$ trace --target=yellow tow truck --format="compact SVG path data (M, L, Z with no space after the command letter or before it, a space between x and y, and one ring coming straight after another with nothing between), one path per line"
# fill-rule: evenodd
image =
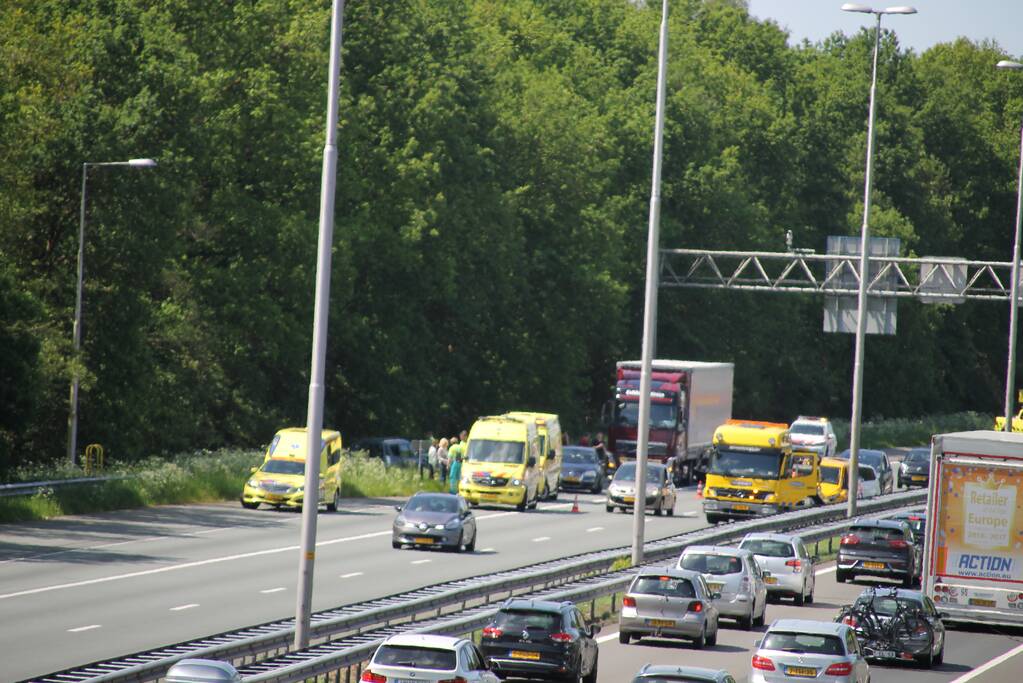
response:
M706 479L703 508L708 523L768 515L817 504L820 458L816 453L793 452L787 424L747 420L730 420L715 430L711 460Z

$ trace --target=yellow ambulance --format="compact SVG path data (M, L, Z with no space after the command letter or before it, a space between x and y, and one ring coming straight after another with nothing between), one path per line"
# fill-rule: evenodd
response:
M243 489L241 500L242 506L248 509L257 509L261 503L278 508L301 508L304 500L305 468L307 445L307 430L303 428L286 428L277 432L267 449L264 460L260 467L254 468ZM339 508L341 483L340 460L342 445L342 435L335 430L324 429L321 434L319 461L319 504L325 504L327 511L335 511Z
M533 419L536 426L540 443L538 465L541 475L541 489L540 498L550 500L556 500L559 492L562 467L562 450L563 444L559 418L558 414L523 412L509 412L507 415L524 419Z
M479 418L473 425L469 433L466 450L466 459L462 465L459 493L473 506L484 505L511 505L521 511L527 508L535 508L541 492L541 474L539 466L539 437L534 419L503 415Z

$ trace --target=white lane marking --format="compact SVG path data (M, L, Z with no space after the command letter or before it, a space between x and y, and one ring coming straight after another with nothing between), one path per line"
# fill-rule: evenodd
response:
M593 527L586 529L586 532L591 533L589 532L594 532L601 531L605 528L601 526L595 526L597 527Z
M284 587L276 587L274 588L261 590L260 593L265 594L277 593L278 592L284 591L287 589Z
M232 561L296 551L301 546L295 545L279 547L213 558L152 569L41 587L8 593L0 595L0 600L71 588L86 586L186 569ZM373 532L317 542L315 547L323 547L355 541L392 535L392 530ZM517 511L509 511L478 517L477 520L483 520L522 514ZM545 506L544 509L569 508L570 503Z
M815 571L815 576L819 576L825 574L834 572L837 570L837 566L833 565L832 566L821 569Z
M365 573L363 572L352 572L350 573L343 574L338 578L351 578L363 575Z
M188 604L182 605L170 608L170 611L182 611L194 608L199 607L199 603L192 603Z
M531 540L534 542L542 542L551 540L551 537L547 536L540 536L542 537L537 537Z
M481 553L494 552L495 550L495 548L484 548L479 551Z
M618 638L618 632L616 632L601 636L596 639L597 642L600 643L606 642Z
M432 560L430 559L421 559L419 560L415 560L411 562L411 564L416 565L428 563L432 562Z
M698 516L699 512L697 511L685 511L677 515L684 518L694 518Z
M1021 644L1011 650L967 673L951 681L951 683L964 683L973 679L1023 652L1023 644Z
M101 628L101 625L96 624L74 628L68 629L68 632L76 633Z

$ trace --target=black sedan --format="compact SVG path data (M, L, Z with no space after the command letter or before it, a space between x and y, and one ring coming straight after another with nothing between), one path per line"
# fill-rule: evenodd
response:
M907 521L884 519L860 519L855 522L841 540L836 559L836 581L843 583L858 576L867 576L900 579L905 587L910 588L920 575L921 563L921 549L916 543L911 527Z
M603 490L606 464L602 462L595 448L580 446L565 446L563 450L563 456L561 480L561 488L565 490L578 489L588 490L594 493L599 493Z
M913 448L906 455L898 469L898 488L918 487L928 487L930 467L930 448Z
M474 551L477 538L477 528L476 521L466 501L460 496L452 494L419 492L415 494L403 505L395 506L398 513L393 523L392 534L392 548L399 549L406 545L421 547L436 547L459 551L463 550Z

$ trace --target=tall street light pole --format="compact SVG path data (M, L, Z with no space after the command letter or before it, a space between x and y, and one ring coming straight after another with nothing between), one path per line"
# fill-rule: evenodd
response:
M661 177L667 60L668 18L668 0L662 0L662 16L660 28L652 182L649 216L647 260L639 409L638 418L636 462L637 467L634 509L632 558L633 567L643 562L647 462L647 453L649 437L652 354L656 336L657 289L659 265L659 230L661 195Z
M1005 398L1005 418L1004 431L1011 432L1013 427L1016 362L1015 360L1017 339L1019 282L1020 276L1020 254L1021 220L1023 220L1023 124L1021 124L1021 145L1018 184L1017 209L1011 273L1009 327L1008 352ZM1018 70L1023 68L1023 64L1007 60L997 62L996 68Z
M87 186L88 171L90 167L115 166L126 166L134 168L151 168L157 166L157 161L146 158L114 162L85 162L82 166L82 177L79 232L78 239L76 296L73 326L73 349L74 361L72 373L68 427L69 432L67 457L72 466L77 466L78 407L79 379L78 365L80 361L82 301L84 272L84 235L86 220Z
M900 6L877 10L860 4L846 3L841 6L842 11L874 14L876 18L873 55L872 76L869 100L868 127L863 219L861 232L860 263L853 385L852 410L850 429L850 448L848 516L855 517L857 506L858 472L858 454L860 446L862 405L862 379L867 307L867 287L869 279L869 249L870 239L869 218L872 198L873 152L875 136L875 122L877 70L882 16L886 14L915 14L916 10L911 7Z
M307 436L298 586L296 612L295 648L300 649L308 648L310 626L319 488L319 457L322 447L322 435L325 361L334 217L337 155L336 138L344 0L332 0L326 135L322 164L321 188L311 370L307 412Z

